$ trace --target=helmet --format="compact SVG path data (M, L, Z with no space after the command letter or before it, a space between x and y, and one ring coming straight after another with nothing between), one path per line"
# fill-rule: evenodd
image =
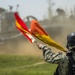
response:
M67 48L71 49L75 48L75 32L72 33L67 36Z

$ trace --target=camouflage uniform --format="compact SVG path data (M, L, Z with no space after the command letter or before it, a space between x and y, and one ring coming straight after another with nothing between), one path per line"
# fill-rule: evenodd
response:
M58 71L59 75L68 75L68 66L69 60L67 55L62 53L57 52L59 53L53 53L50 48L45 47L47 46L42 46L43 54L44 58L46 62L51 63L58 64L59 66ZM75 54L73 54L73 57L75 61Z

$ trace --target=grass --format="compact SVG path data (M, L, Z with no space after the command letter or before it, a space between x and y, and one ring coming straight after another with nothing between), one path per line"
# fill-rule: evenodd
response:
M23 56L9 55L0 55L0 75L53 75L53 74L55 70L57 65L51 64L50 63L40 64L35 66L25 67L25 66L34 64L35 63L43 61L44 59L39 57L33 56Z

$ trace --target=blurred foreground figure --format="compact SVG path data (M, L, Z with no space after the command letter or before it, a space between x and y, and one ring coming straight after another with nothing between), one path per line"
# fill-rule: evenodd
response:
M55 53L53 53L50 48L49 48L46 46L42 44L37 44L38 48L42 50L43 51L43 55L46 62L56 64L58 64L58 66L55 73L53 74L56 75L75 75L75 32L72 33L67 36L67 46L66 46L68 50L69 51L65 53L67 54L59 53L61 52Z

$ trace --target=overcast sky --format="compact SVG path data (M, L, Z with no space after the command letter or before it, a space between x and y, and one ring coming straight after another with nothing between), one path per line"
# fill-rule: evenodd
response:
M12 5L14 7L13 10L14 12L16 9L16 5L19 4L19 9L18 10L21 17L23 18L29 15L33 15L33 16L37 17L37 19L41 20L45 14L47 17L46 13L47 15L48 1L49 0L0 0L0 7L2 7L6 9L9 9L9 5ZM73 8L75 4L75 0L53 0L51 1L55 3L55 5L53 7L53 11L55 11L57 8L67 9L65 8L69 9L67 10L73 9ZM54 13L56 12L53 12L53 14Z

